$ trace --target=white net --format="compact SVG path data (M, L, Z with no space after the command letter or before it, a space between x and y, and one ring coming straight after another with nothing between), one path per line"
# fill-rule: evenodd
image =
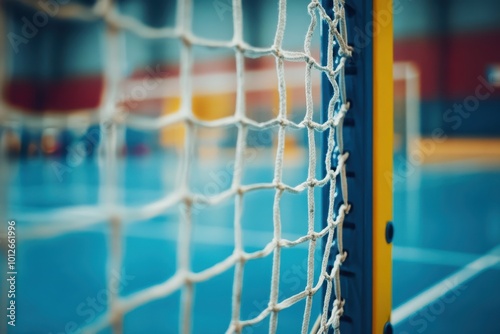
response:
M232 0L233 38L227 42L198 37L192 32L193 5L191 0L177 0L175 26L158 28L147 25L118 11L111 0L101 0L91 7L74 4L62 6L58 9L57 17L72 20L102 20L106 25L106 93L97 117L103 130L100 146L101 171L100 202L97 206L76 206L51 213L50 222L61 222L71 216L71 223L34 226L24 234L36 238L47 238L78 230L107 220L111 228L107 272L110 295L106 312L84 328L84 332L95 333L110 327L117 333L124 332L123 319L126 314L146 304L181 291L180 331L187 333L191 332L195 286L234 268L231 318L227 320L227 333L242 333L246 328L269 320L269 333L277 332L280 312L305 300L301 332L327 333L332 327L338 333L344 305L340 283L340 267L347 257L342 240L342 228L345 216L349 210L345 164L349 154L343 151L342 136L343 119L349 108L344 85L344 64L352 52L347 43L344 1L334 0L332 19L319 1L312 1L302 9L310 15L310 25L305 35L303 52L289 51L283 48L287 18L287 0L279 0L278 22L273 45L267 48L253 47L244 41L242 0ZM146 39L181 40L179 73L180 87L180 105L175 112L154 118L134 116L122 117L123 111L115 105L119 99L121 78L118 34L124 30ZM186 131L182 148L181 171L178 186L159 200L139 207L128 207L120 204L116 176L118 135L117 128L124 123L129 127L150 131L182 124ZM175 273L163 282L125 296L112 287L123 264L124 253L121 235L124 223L143 221L162 214L165 210L178 207L181 211L176 252L177 264ZM193 112L193 47L233 50L236 66L236 104L232 115L211 120L202 119ZM201 129L225 128L231 126L237 127L237 135L231 184L229 189L212 196L194 192L190 186L190 166L194 163L195 135ZM194 226L193 209L196 205L213 206L228 200L234 200L234 249L229 257L201 271L194 271L191 264L192 235ZM279 104L277 116L264 122L258 122L248 117L246 107L246 78L245 59L269 57L274 58L278 82ZM249 193L270 190L275 191L272 217L267 217L273 226L273 236L262 249L254 252L245 251L241 220L244 210L244 199ZM273 182L244 184L242 180L248 131L263 131L277 128L277 147L274 164ZM251 261L272 256L271 290L267 306L257 316L244 318L241 313L244 269ZM298 293L280 299L280 283L282 250L305 244L308 248L306 284ZM286 133L292 130L307 131L308 164L308 178L298 184L285 184L283 175ZM294 194L307 192L308 220L293 223L307 226L307 234L293 240L286 239L282 233L282 210L281 199L286 192ZM302 120L297 122L287 117L287 81L285 75L285 62L303 63L304 71L306 108ZM313 103L313 75L315 71L325 74L334 90L322 123L314 120L322 108ZM329 30L321 32L328 36L326 64L314 58L311 49L314 31L326 21ZM314 227L320 213L317 209L318 188L329 187L328 214L320 229ZM325 133L327 151L320 161L328 172L320 178L316 177L318 143L314 132ZM44 126L64 125L65 121L57 117L46 120ZM313 298L323 299L323 312L313 309ZM317 261L315 254L321 243L325 243L321 261ZM336 193L342 193L341 205L336 209ZM23 0L29 6L37 6L38 2ZM328 267L331 256L335 256L333 268Z

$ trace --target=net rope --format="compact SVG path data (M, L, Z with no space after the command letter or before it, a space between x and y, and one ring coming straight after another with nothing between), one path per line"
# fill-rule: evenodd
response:
M333 19L329 16L318 0L312 0L306 8L311 20L305 38L303 52L284 50L282 46L286 27L286 0L279 0L278 23L273 45L265 49L248 45L243 39L242 0L232 0L234 35L231 41L215 41L196 36L191 32L192 0L177 0L176 27L153 28L131 17L119 13L111 0L101 0L91 7L75 4L60 6L58 18L77 20L102 20L106 23L107 53L106 79L107 89L99 114L100 124L107 124L101 144L100 162L102 177L100 205L94 206L76 206L48 214L47 221L56 222L71 216L72 224L47 224L34 226L26 235L35 238L52 237L105 221L109 221L110 233L107 275L111 294L107 311L95 321L83 329L84 333L94 333L111 326L115 334L123 331L122 319L125 314L145 304L181 291L181 331L188 334L191 330L192 310L195 284L208 280L234 267L231 319L226 333L241 333L245 327L257 324L269 317L270 334L277 332L279 312L305 299L302 333L307 333L311 327L313 297L326 285L322 312L312 327L314 333L327 333L331 327L338 334L344 307L340 283L340 267L348 255L343 248L342 233L344 219L349 210L346 171L345 167L348 153L344 151L342 129L344 117L349 110L344 81L344 66L352 51L348 44L343 0L333 0ZM126 30L144 38L154 39L165 38L182 40L180 63L181 105L177 112L152 119L137 117L118 117L122 111L115 104L120 78L119 54L116 40L119 32ZM160 200L140 207L125 207L118 202L116 191L117 127L121 122L136 129L152 130L183 123L187 130L183 150L180 187ZM182 220L179 224L176 273L161 284L151 286L127 296L120 296L112 286L122 266L123 250L121 239L121 229L125 223L141 221L154 217L173 207L181 207ZM233 49L235 54L237 79L235 112L232 116L209 121L199 119L194 115L192 106L193 46ZM192 163L196 129L202 128L221 128L235 125L238 130L232 184L230 188L214 196L193 193L189 188L189 167ZM200 272L193 272L190 265L190 251L193 223L193 204L200 204L212 206L234 197L234 249L232 254L222 261ZM278 81L279 109L277 117L265 122L257 122L247 117L245 103L245 58L259 58L266 56L274 56ZM266 189L274 189L273 218L273 238L260 250L249 253L244 250L241 221L244 197L247 193ZM260 130L278 128L278 141L272 182L243 185L242 180L247 135L249 130ZM246 262L269 256L273 258L271 288L268 306L254 318L242 319L240 314L244 270ZM308 242L307 281L303 290L283 300L279 300L281 251ZM308 180L296 185L285 184L282 179L286 132L290 129L303 129L307 131L308 145ZM280 202L285 192L297 194L307 192L308 211L307 234L295 240L288 240L282 237ZM285 65L287 61L305 63L305 77L306 112L302 121L297 123L287 119ZM312 75L313 69L324 73L333 87L333 94L328 105L326 120L322 123L313 121L314 113ZM326 22L328 29L327 63L323 65L311 55L311 44L316 26ZM315 189L319 187L329 187L328 217L323 229L315 231ZM317 179L315 175L317 159L315 132L327 133L327 150L322 162L327 172L323 178ZM320 274L315 283L315 252L318 240L326 240L320 268ZM332 269L327 269L335 239L338 250ZM335 210L335 194L340 187L342 196L341 205ZM37 8L38 1L20 0L26 4ZM338 155L336 165L332 166L334 153Z

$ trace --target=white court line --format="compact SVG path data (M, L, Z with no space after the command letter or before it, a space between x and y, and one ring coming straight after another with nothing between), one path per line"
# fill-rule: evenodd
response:
M406 319L413 314L442 297L448 292L454 289L477 276L482 272L495 266L500 263L500 244L486 254L471 262L462 269L451 275L441 281L400 306L393 311L391 319L393 324L396 325Z
M412 262L426 264L432 264L446 266L453 266L462 267L476 259L480 254L467 253L434 249L400 246L393 246L392 256L394 261Z

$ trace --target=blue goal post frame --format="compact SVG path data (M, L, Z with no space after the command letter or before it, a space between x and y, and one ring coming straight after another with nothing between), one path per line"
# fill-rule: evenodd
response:
M393 233L392 216L392 158L393 114L393 69L392 0L345 0L344 4L346 17L348 43L354 50L352 57L346 62L345 71L346 96L351 105L345 117L343 129L344 148L349 154L346 165L350 210L343 223L343 243L348 256L340 268L342 297L345 301L344 312L340 320L340 333L345 334L385 333L389 334L393 332L390 322L392 273L391 245ZM322 79L322 117L326 121L328 105L334 90L324 73ZM322 63L326 65L328 49L328 33L322 33L321 50ZM323 223L327 222L329 194L326 186L323 192ZM322 0L322 5L332 17L333 0ZM329 265L333 266L337 251L335 243L330 253ZM342 196L336 196L335 208L337 213L340 205ZM325 134L323 152L326 156L327 132ZM328 32L327 23L323 21L322 32Z

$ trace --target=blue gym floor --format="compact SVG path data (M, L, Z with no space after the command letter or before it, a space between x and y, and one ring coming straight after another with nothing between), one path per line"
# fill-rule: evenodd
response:
M500 205L500 167L469 163L455 163L420 167L418 172L394 187L394 221L396 228L393 280L393 306L396 314L395 333L500 333ZM50 161L33 159L11 161L3 167L8 185L8 218L17 220L18 228L17 325L7 333L80 333L73 328L81 328L104 312L103 298L106 287L105 271L108 251L108 230L106 224L97 224L47 239L36 240L31 238L30 230L56 224L69 226L82 217L68 216L66 221L40 220L41 212L51 212L54 208L97 205L99 200L99 173L97 161L89 159L74 167L59 180ZM126 296L163 281L175 272L176 260L178 210L172 209L153 219L124 227L124 259L120 294ZM119 201L129 207L141 206L159 199L173 189L176 177L171 159L153 154L142 157L128 157L118 166ZM230 255L233 248L233 207L229 201L215 207L197 207L193 215L195 225L193 233L192 270L197 271L207 268ZM196 286L193 333L224 333L230 320L233 269L209 281ZM126 333L178 333L180 292L145 305L127 314L124 321ZM271 215L274 192L270 190L245 195L243 222L245 250L252 251L259 249L272 239ZM243 287L241 318L255 317L266 306L269 294L272 258L247 262ZM300 291L305 284L307 247L283 250L280 300ZM307 203L305 194L283 196L282 215L284 237L294 238L307 232ZM229 187L229 183L219 171L224 170L229 157L217 159L220 165L199 163L192 172L197 178L192 186L200 192L208 191L202 187L211 181L219 192ZM272 155L259 151L258 162L245 170L244 183L270 182L273 176ZM300 302L279 314L279 333L299 333L304 302ZM295 184L305 180L307 170L304 164L294 163L284 171L286 183ZM267 333L268 325L265 320L260 326L247 329L244 333ZM461 283L462 272L471 277ZM320 300L316 297L314 308L319 310Z

